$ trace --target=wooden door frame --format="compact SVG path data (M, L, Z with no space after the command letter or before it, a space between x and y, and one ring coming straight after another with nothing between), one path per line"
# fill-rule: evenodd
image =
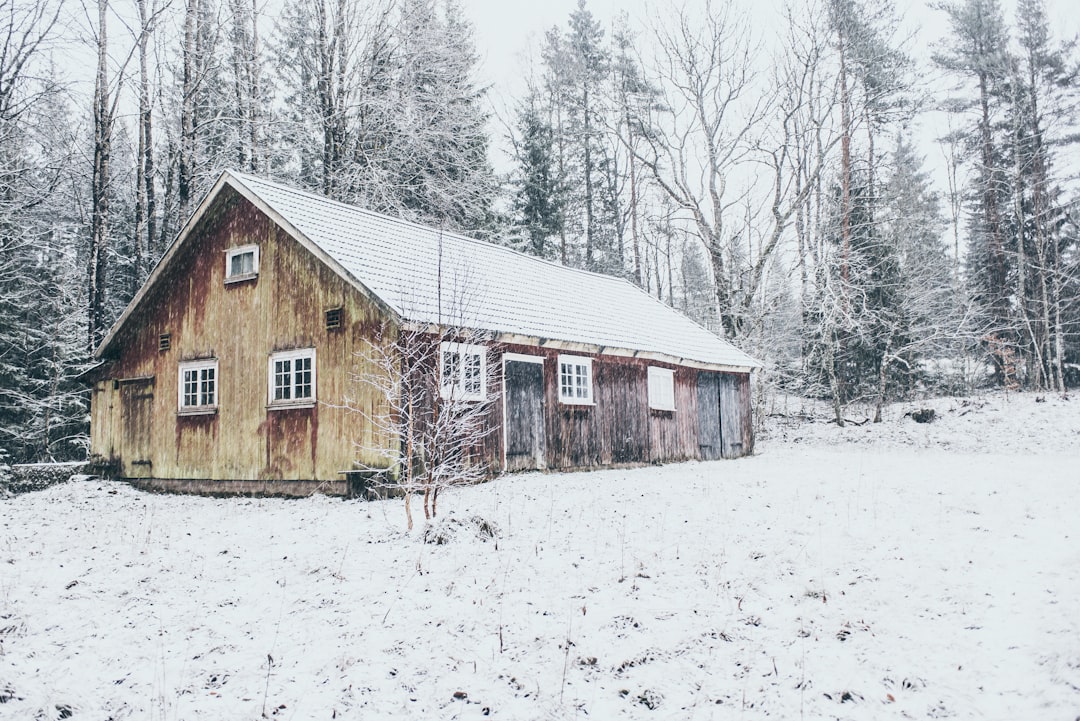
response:
M541 383L541 390L542 396L546 392L543 369L547 356L503 352L502 357L502 375L501 382L502 404L502 438L501 461L501 470L505 473L508 467L507 458L507 448L508 442L507 429L508 425L506 379L506 362L517 362L532 363L541 365L542 378ZM546 416L544 420L546 427Z

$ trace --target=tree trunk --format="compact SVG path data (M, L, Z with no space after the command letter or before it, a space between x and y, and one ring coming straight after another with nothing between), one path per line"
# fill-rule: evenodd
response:
M251 31L252 35L250 51L248 58L249 77L250 81L249 96L250 109L249 114L250 170L256 173L260 172L264 166L262 141L263 135L261 125L263 120L262 105L261 76L258 25L259 14L258 7L258 0L252 0L251 7Z
M594 270L594 243L593 170L591 152L591 118L589 90L587 84L583 91L582 109L584 129L583 146L583 170L585 187L586 223L585 254L585 267L589 270Z
M88 312L88 345L91 353L104 337L106 321L106 290L110 168L112 118L108 72L107 29L108 0L98 0L98 57L94 96L93 161L91 184L91 238L89 263Z
M1016 146L1013 153L1014 159L1013 198L1016 229L1016 249L1017 281L1016 294L1019 319L1028 335L1029 343L1027 350L1022 356L1029 373L1034 370L1034 379L1027 379L1037 390L1043 387L1041 359L1039 357L1039 341L1037 329L1033 327L1029 312L1027 277L1028 264L1026 255L1025 218L1023 199L1023 193L1025 182L1021 155L1022 131L1017 118L1017 126L1013 129Z
M837 27L840 65L839 71L841 87L841 196L841 247L840 276L842 281L841 296L845 298L849 279L849 261L851 238L851 184L852 176L851 143L852 128L851 105L845 50L846 40L842 27Z
M185 12L182 57L182 82L180 150L178 162L177 197L178 213L181 220L186 217L193 198L195 179L196 155L196 92L198 65L198 31L201 0L187 0Z
M990 258L990 268L989 293L996 326L992 332L997 335L1008 328L1008 301L1006 291L1007 269L1001 230L1000 214L995 191L995 173L993 139L990 112L989 85L988 73L982 70L979 74L980 111L982 197L983 201L983 218L988 239Z
M136 255L132 276L131 296L135 294L145 279L151 258L153 254L151 250L156 233L155 221L154 166L152 118L148 72L147 45L152 30L145 0L137 0L140 23L140 34L138 40L139 72L140 73L138 110L139 124L136 171L135 241Z
M629 145L631 149L629 156L630 204L630 218L632 245L634 264L634 281L638 286L642 286L642 277L640 251L640 243L638 227L638 198L634 144L633 125L627 109L627 125L629 137Z

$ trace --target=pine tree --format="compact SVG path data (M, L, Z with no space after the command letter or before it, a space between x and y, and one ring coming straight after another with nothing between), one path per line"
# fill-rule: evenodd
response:
M607 265L603 256L606 251L605 242L612 234L602 226L601 196L604 185L603 172L602 121L605 111L606 86L610 56L603 43L603 30L583 0L578 0L578 7L570 14L568 32L553 28L546 34L542 54L550 124L554 132L559 185L566 189L563 206L565 213L560 238L560 260L565 264L598 270Z
M457 0L444 0L441 14L435 0L405 0L396 33L398 38L396 92L398 109L394 162L398 191L397 210L406 216L456 229L481 233L492 230L493 173L488 162L487 112L483 107L484 90L477 88L475 78L477 59L472 37L473 30Z
M85 359L87 335L84 294L85 265L78 255L76 214L64 199L74 177L74 133L66 124L70 111L63 99L63 89L41 56L55 36L60 4L38 3L11 7L0 19L0 32L7 40L0 52L0 199L0 463L78 457L85 439L85 392L74 379Z
M542 115L536 94L532 93L518 110L518 136L515 143L517 167L515 178L515 209L518 223L527 237L522 249L540 257L552 257L554 250L552 242L560 233L563 221L562 194L563 190L558 181L557 165L553 130Z
M956 358L956 339L963 331L960 309L960 290L951 272L947 249L942 239L945 224L938 194L934 191L922 160L902 135L896 144L880 194L881 242L894 256L896 285L888 306L877 325L877 355L873 363L877 374L876 419L880 420L882 403L900 397L914 389L918 383L927 381L924 362Z
M967 265L973 296L985 312L988 328L985 338L996 364L999 381L1007 382L1009 373L1001 348L1013 346L1015 338L1010 300L1010 264L1006 249L1004 210L1010 200L1001 153L1001 141L996 132L998 120L995 110L1005 88L1009 63L1007 29L997 0L963 0L939 6L947 13L952 32L950 44L934 58L939 66L975 86L975 96L953 102L957 110L976 109L977 117L972 152L975 158L976 177L972 202L974 210L969 222L970 242Z
M1012 156L1012 235L1009 244L1015 255L1018 312L1023 330L1020 341L1030 369L1028 381L1034 387L1064 390L1064 327L1061 321L1061 305L1059 293L1063 209L1060 190L1055 186L1055 155L1076 142L1077 123L1074 119L1079 99L1075 70L1068 68L1071 46L1053 47L1043 0L1021 0L1017 8L1017 37L1019 53L1013 64L1010 93L1009 132L1006 152Z

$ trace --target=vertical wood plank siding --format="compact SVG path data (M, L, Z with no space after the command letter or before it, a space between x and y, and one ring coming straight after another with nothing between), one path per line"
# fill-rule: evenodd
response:
M120 477L236 481L320 481L333 493L345 487L340 471L351 469L356 458L380 442L358 415L340 406L347 396L355 406L371 410L381 402L374 390L353 382L353 374L363 370L361 356L376 328L386 320L378 307L303 248L247 201L228 189L203 218L198 242L189 243L174 260L167 278L145 300L113 347L124 349L108 371L108 378L95 382L92 395L91 454L114 464ZM316 395L320 402L313 408L267 410L268 364L271 352L314 347L316 354ZM218 358L218 410L212 415L178 416L178 363L197 358ZM257 279L225 284L225 250L256 243L260 253ZM151 416L132 427L132 408L121 399L128 378L153 378ZM149 459L134 458L131 446L139 434L149 435ZM325 310L343 308L343 328L327 330ZM171 333L170 350L159 352L159 335ZM379 464L379 455L370 452L364 462Z
M582 406L560 404L558 393L558 350L530 346L506 345L493 350L489 358L502 372L501 353L506 352L543 357L546 411L545 429L547 446L546 467L556 469L586 468L606 465L673 462L700 458L698 428L698 380L700 374L709 374L713 388L731 387L738 397L715 398L725 416L730 416L742 450L733 448L725 458L751 454L753 446L748 373L716 373L636 358L592 355L594 405ZM648 366L674 369L676 411L651 410L648 406ZM493 422L502 423L502 403L497 403L498 413Z

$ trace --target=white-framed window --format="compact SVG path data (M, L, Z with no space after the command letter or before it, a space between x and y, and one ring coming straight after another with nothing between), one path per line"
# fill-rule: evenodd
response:
M314 348L308 348L277 352L270 354L268 368L268 407L309 407L314 405L316 398L316 356Z
M244 245L226 250L225 283L247 280L257 277L259 266L259 247L255 245Z
M559 400L565 404L574 404L589 405L593 404L592 371L592 359L587 357L564 355L558 355L558 364Z
M178 412L183 414L215 413L218 405L218 359L202 359L179 363L178 384Z
M650 409L666 411L675 411L675 396L674 371L670 369L649 366L648 371L648 401Z
M487 352L485 346L443 341L440 345L440 391L443 399L471 401L482 401L486 399L487 392L486 385Z

